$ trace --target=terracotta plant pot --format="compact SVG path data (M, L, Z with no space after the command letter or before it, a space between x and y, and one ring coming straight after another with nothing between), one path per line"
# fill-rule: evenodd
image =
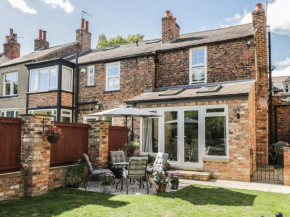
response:
M166 188L167 184L163 184L165 185L156 185L156 189L157 193L161 193L166 191Z
M171 182L171 189L176 190L177 190L179 186L179 182Z
M47 136L47 140L51 143L55 143L59 140L59 136L53 137L55 136Z
M151 173L147 173L147 180L149 181L152 175Z

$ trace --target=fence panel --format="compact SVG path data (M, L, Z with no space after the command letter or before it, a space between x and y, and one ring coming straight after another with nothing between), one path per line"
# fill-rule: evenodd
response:
M18 171L20 170L21 148L21 126L22 122L20 118L8 118L0 117L0 169L0 173L4 173Z
M109 129L109 152L112 151L114 151L121 150L121 149L125 151L124 146L125 148L126 138L126 127L114 126L110 126Z
M62 130L62 135L57 143L51 145L51 161L50 163L51 167L71 164L77 160L82 158L82 153L88 153L88 129L89 125L85 124L66 123L62 122L55 122L55 125Z

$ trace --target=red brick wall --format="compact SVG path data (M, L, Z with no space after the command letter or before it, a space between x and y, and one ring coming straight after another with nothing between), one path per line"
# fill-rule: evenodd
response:
M253 47L248 48L244 39L242 40L235 40L207 46L207 83L220 82L236 80L240 80L255 79L255 68L255 48ZM189 85L189 69L190 65L189 58L189 49L183 49L181 50L173 51L160 54L158 56L159 64L158 62L157 83L158 87L162 87L178 85Z
M24 174L21 172L16 172L14 173L0 174L0 201L14 199L25 196L24 195Z
M49 176L48 189L51 190L51 189L63 186L67 185L66 184L66 179L69 171L72 166L62 166L64 167L60 167L50 168L49 172Z
M61 105L63 106L72 107L72 103L73 95L72 93L62 92L61 95Z
M57 92L41 92L43 93L39 93L29 94L28 107L30 108L34 107L49 106L56 106L57 104ZM71 104L70 105L71 107Z
M176 24L171 16L166 16L162 18L162 41L163 43L167 43L173 40L174 39L178 38L180 34L180 29L178 25Z
M284 153L284 185L290 185L290 148L288 147L286 149L285 147L283 151Z

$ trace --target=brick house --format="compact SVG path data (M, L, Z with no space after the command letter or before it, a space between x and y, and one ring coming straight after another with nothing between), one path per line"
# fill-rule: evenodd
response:
M171 13L167 10L162 20L162 35L160 39L94 50L85 55L80 56L78 60L79 68L79 90L76 94L78 99L76 106L77 110L77 118L79 122L85 121L89 114L126 104L132 104L137 107L161 114L164 118L136 121L132 129L140 138L140 154L160 151L169 153L171 165L175 167L207 171L212 173L213 177L227 179L249 181L251 169L250 149L263 148L267 153L268 141L268 105L267 38L266 15L260 3L252 13L253 23L225 28L186 34L179 34L180 27ZM121 119L112 121L114 125L123 124Z
M36 114L34 113L55 115L58 121L72 121L73 100L73 76L74 64L62 58L74 55L78 52L90 50L91 46L91 34L88 30L88 21L85 28L85 19L82 19L82 27L76 30L76 41L74 42L53 47L49 47L49 43L46 39L46 31L39 30L39 37L34 40L34 52L28 54L20 57L20 44L15 42L17 35L12 32L13 40L7 36L4 45L4 52L11 50L15 50L14 47L19 48L18 56L13 55L10 61L0 64L0 108L1 116L8 117L17 117L18 113L25 113Z

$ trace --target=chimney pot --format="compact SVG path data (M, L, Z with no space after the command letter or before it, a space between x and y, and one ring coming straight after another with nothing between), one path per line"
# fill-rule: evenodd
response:
M176 17L173 17L173 20L175 24L176 22Z
M85 19L83 17L81 20L81 28L84 29L85 27L84 28L85 24Z
M262 9L262 5L263 4L259 3L257 4L256 5L256 10L258 10Z
M168 9L165 13L166 18L167 17L170 16L170 11Z
M40 28L39 30L39 38L42 39L42 32L43 32Z
M9 36L7 36L9 35L5 36L5 42L8 43L9 41Z
M10 28L10 39L13 39L13 28Z
M43 40L47 41L46 40L46 31L43 31Z
M89 22L87 20L86 23L85 28L87 32L89 28Z
M16 42L17 40L17 34L15 33L13 33L13 37Z

